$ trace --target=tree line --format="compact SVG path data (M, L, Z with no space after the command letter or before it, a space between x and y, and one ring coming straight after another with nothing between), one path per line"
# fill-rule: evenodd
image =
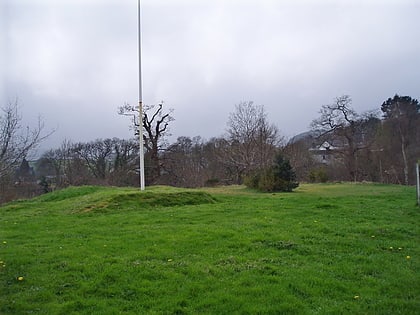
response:
M417 100L407 96L396 95L383 102L379 111L371 111L363 113L357 113L352 107L352 100L347 94L336 98L332 104L322 106L319 117L313 121L311 126L314 133L314 138L319 142L327 141L332 147L329 153L334 157L331 163L319 166L322 172L326 173L326 177L332 180L368 181L385 183L404 184L415 184L415 174L414 170L415 164L420 156L420 106ZM304 141L298 141L295 145L294 151L299 152L298 146L302 146L305 151ZM314 166L310 165L308 169L312 170Z
M344 95L336 98L331 104L322 105L318 117L313 120L309 132L286 141L276 126L269 121L265 108L250 101L238 103L229 115L224 135L206 140L201 137L179 137L172 143L168 142L170 124L174 119L171 112L163 102L155 106L146 106L140 122L135 108L127 104L119 108L119 114L132 116L131 128L136 137L141 126L144 131L146 185L159 184L188 187L249 183L267 173L270 168L274 172L273 163L290 162L298 181L368 181L412 185L415 179L411 169L420 155L420 106L417 100L410 97L397 95L384 101L379 110L359 114L353 109L351 97ZM0 119L1 136L0 141L0 192L5 195L6 188L37 180L43 191L74 185L96 184L122 186L138 186L139 150L139 139L99 139L85 143L65 140L59 148L49 150L29 167L27 159L28 153L48 136L41 121L35 129L22 128L17 103L4 107Z

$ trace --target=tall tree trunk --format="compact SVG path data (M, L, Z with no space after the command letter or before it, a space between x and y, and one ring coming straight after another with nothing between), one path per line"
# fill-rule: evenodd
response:
M408 164L406 152L405 147L405 143L403 135L402 137L401 149L402 153L404 166L404 181L405 185L408 185L409 183L409 175Z
M398 123L400 136L401 140L401 150L403 158L404 168L404 184L407 185L409 184L409 176L408 178L409 172L408 163L407 159L406 148L406 141L403 132L402 132L400 123Z

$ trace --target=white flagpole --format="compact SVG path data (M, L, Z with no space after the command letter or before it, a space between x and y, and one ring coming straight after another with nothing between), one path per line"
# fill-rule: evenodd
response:
M139 116L139 147L140 163L139 167L140 167L139 171L140 181L140 189L143 190L145 189L144 164L144 152L143 133L143 129L142 120L143 116L142 83L141 58L141 19L140 0L138 0L138 64L139 86L139 100L138 104Z

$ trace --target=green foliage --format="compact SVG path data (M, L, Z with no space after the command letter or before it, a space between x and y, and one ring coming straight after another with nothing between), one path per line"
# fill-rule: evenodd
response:
M247 187L257 189L264 192L290 192L294 189L298 187L298 182L296 182L296 175L290 164L288 160L284 158L280 155L276 155L273 165L269 168L257 171L246 178L244 182Z
M80 186L76 187L70 187L66 189L58 190L48 194L42 196L38 198L41 201L45 201L49 202L54 201L68 200L69 199L81 197L87 195L91 195L96 192L99 191L105 191L103 190L107 188L103 188L98 186Z
M314 169L310 171L309 176L309 181L312 183L317 183L315 182L322 183L326 183L328 180L328 175L325 169L326 168L317 168L319 169Z
M158 192L147 192L145 193L139 192L117 195L110 199L109 202L110 207L120 207L121 204L128 205L132 205L133 207L143 209L153 207L168 207L188 205L196 205L216 202L215 199L210 195L208 193L195 191L186 191L182 192L176 192L163 194Z
M285 191L290 192L299 185L296 181L296 175L290 164L289 160L285 159L282 155L277 155L275 159L274 165L272 169L275 181L274 191Z
M131 209L137 211L167 207L191 205L196 205L217 202L214 198L206 192L200 191L187 191L180 189L166 187L150 188L144 192L132 189L123 188L117 189L110 187L88 186L80 186L78 187L71 187L44 195L36 199L42 202L61 202L75 199L74 206L72 212L110 212Z
M415 187L363 184L303 184L292 194L261 194L241 186L208 188L201 190L176 189L169 187L151 187L144 192L127 188L86 187L72 188L49 194L27 201L14 202L0 208L0 314L311 314L418 314L420 285L417 280L420 269L419 225L420 213L414 202ZM182 205L182 200L205 200L209 196L218 202ZM176 206L159 205L159 201L173 198ZM152 205L141 204L143 192L147 200L154 200ZM106 212L95 211L105 206Z
M244 185L250 188L257 189L261 178L262 176L261 172L253 172L244 178Z
M401 96L397 94L392 98L388 98L381 106L381 109L384 115L385 119L399 118L404 115L408 115L414 117L420 113L420 105L417 99L414 99L409 96Z
M42 176L39 181L38 183L41 188L43 193L47 193L50 192L50 185L46 177L44 176Z
M279 180L282 180L280 179L276 179L274 172L272 168L266 170L260 171L260 175L258 178L257 186L251 188L256 188L261 191L264 192L271 192L275 191Z

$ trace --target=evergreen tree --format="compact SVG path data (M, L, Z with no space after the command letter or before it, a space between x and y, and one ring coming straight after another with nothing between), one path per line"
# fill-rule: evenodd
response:
M389 157L399 157L396 161L392 161L389 169L401 169L397 164L402 164L402 173L404 177L402 182L407 185L410 183L410 169L418 157L419 152L420 130L420 105L417 99L413 99L409 96L403 96L395 95L394 97L387 100L382 104L381 109L384 115L384 120L383 129L388 136L385 146L385 151ZM411 175L411 183L414 179ZM398 150L401 154L396 154Z
M291 192L295 188L297 188L299 184L296 180L296 176L295 172L290 164L289 160L285 159L281 154L277 154L271 167L265 169L261 169L257 171L252 175L248 176L245 181L246 186L257 189L264 192Z

